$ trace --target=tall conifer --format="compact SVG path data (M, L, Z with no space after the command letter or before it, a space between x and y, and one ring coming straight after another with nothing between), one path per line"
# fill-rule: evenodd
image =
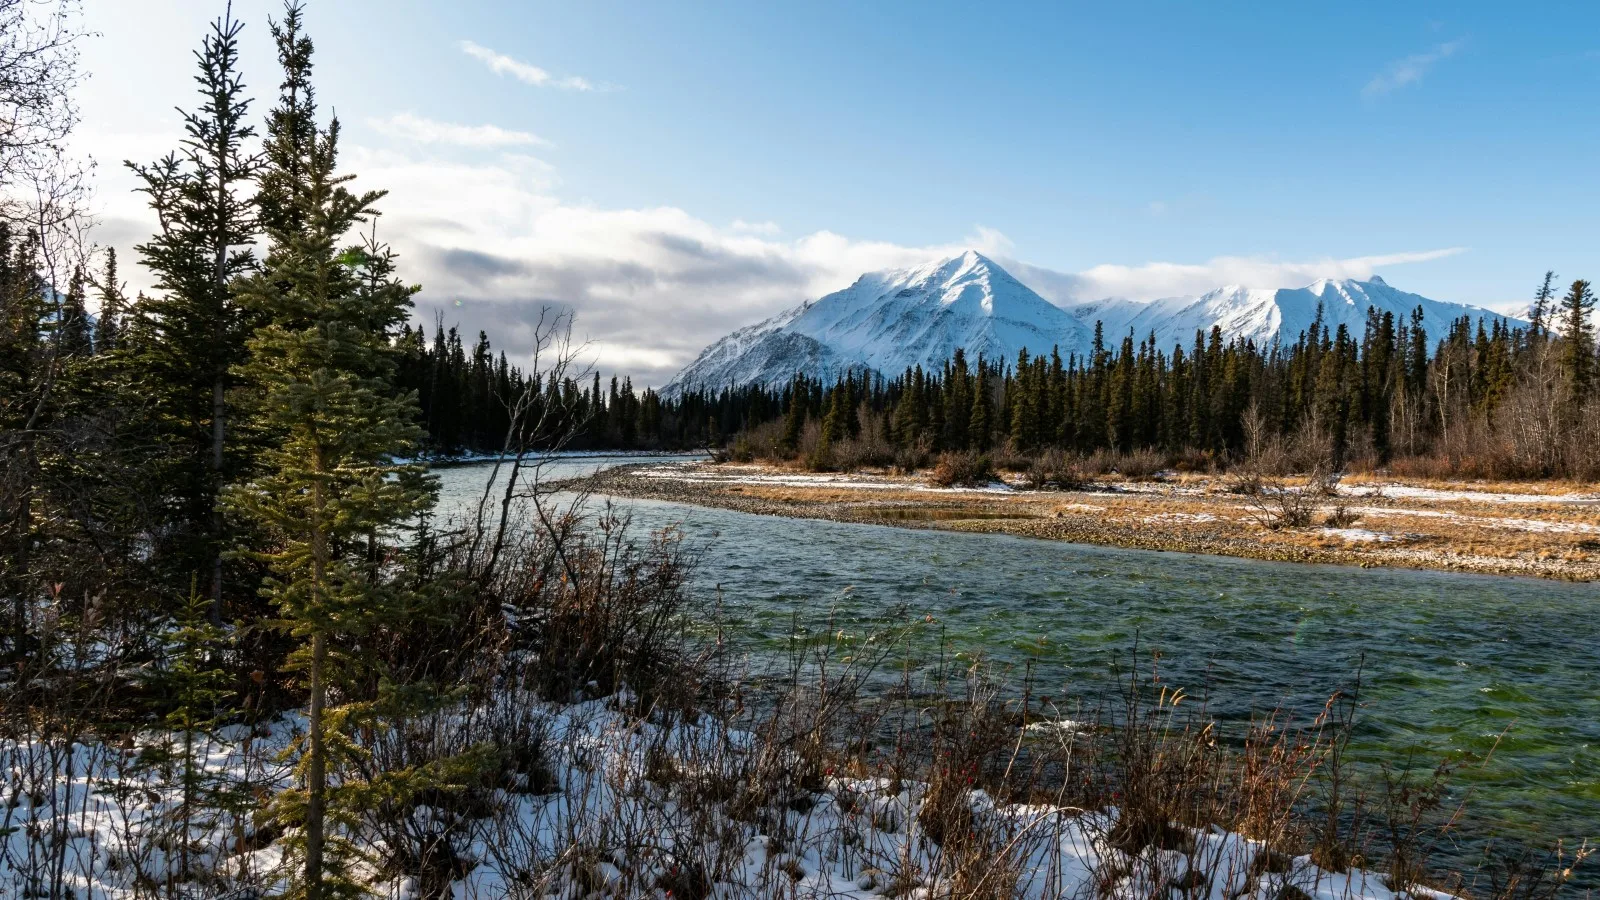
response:
M1561 302L1562 338L1563 346L1562 359L1567 381L1569 399L1575 404L1585 400L1594 380L1595 358L1595 332L1590 316L1596 302L1589 281L1575 280Z
M397 333L408 316L415 289L395 279L392 253L372 236L346 246L358 226L372 221L381 191L353 193L337 170L338 120L303 143L281 133L295 117L274 116L268 142L296 148L269 158L269 184L276 185L268 231L270 250L261 273L248 280L240 294L264 323L249 341L250 358L240 371L257 392L260 424L278 436L278 444L263 454L263 473L229 493L231 507L272 538L266 548L249 552L273 573L263 589L299 646L290 660L304 674L309 694L307 735L297 767L305 788L286 797L280 810L300 828L293 849L299 863L294 884L299 895L315 900L360 892L349 870L355 855L336 826L353 813L340 799L361 786L352 779L329 779L343 760L350 709L329 706L330 684L351 681L362 669L360 638L382 623L404 616L414 601L393 572L394 537L431 507L436 489L420 467L395 461L413 452L421 436L414 397L393 390ZM294 18L275 30L281 57L309 64L310 48Z
M220 620L222 610L224 533L218 498L223 484L244 469L237 451L229 446L228 399L233 367L242 362L249 325L232 293L232 282L254 264L248 247L257 235L253 200L245 192L259 165L245 145L255 132L245 121L249 103L238 68L238 44L242 25L228 14L213 23L196 56L201 107L184 115L186 136L181 149L150 165L126 163L139 179L159 222L159 233L136 248L155 278L159 293L140 311L153 330L135 362L167 422L177 458L172 462L179 532L194 536L178 564L205 570L213 621Z

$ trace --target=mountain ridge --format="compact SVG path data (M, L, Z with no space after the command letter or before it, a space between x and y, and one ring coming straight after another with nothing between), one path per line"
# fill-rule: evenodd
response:
M1324 323L1331 329L1343 324L1359 335L1370 307L1406 319L1420 306L1425 329L1436 339L1461 315L1516 323L1515 319L1487 309L1432 299L1393 288L1378 274L1366 279L1320 279L1305 287L1264 289L1228 284L1197 297L1183 296L1144 301L1115 298L1059 306L1048 301L983 254L970 250L914 267L863 273L848 287L794 307L714 341L662 389L668 397L688 390L757 385L778 389L800 372L828 383L850 372L873 371L890 378L914 366L936 369L960 347L970 357L1014 360L1020 350L1085 354L1092 345L1095 322L1100 322L1107 345L1131 333L1139 341L1153 334L1162 350L1193 343L1195 332L1221 327L1225 339L1250 339L1260 344L1292 339L1311 325L1320 304Z

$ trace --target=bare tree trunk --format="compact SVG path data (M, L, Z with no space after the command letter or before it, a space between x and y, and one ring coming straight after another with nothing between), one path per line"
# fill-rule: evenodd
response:
M210 617L213 625L221 625L223 617L222 600L223 572L223 517L220 499L220 493L223 483L223 456L225 429L225 378L219 373L213 385L212 410L212 443L211 464L213 480L211 523L213 542Z
M305 828L306 832L305 888L307 900L320 900L322 892L326 774L323 717L326 693L323 675L327 653L325 636L320 630L313 636L310 681L308 788L308 799Z
M213 542L211 601L210 617L213 625L221 625L223 617L222 601L223 579L223 518L220 499L220 493L223 483L224 445L226 429L226 358L214 376L212 399L212 432L211 465L213 482L211 496L211 523ZM223 354L226 340L227 290L226 272L227 246L219 243L214 252L212 280L217 305L214 329L214 353ZM227 162L225 154L218 153L218 209L226 208L228 182L221 175Z
M326 699L325 673L327 650L325 630L319 622L313 635L310 683L307 783L308 799L305 828L306 833L305 886L307 900L321 900L322 886L326 796L326 761L324 731L324 714ZM327 569L328 549L323 530L323 488L320 479L312 487L311 530L313 580L311 588L314 601L322 595ZM323 469L319 451L316 467L319 473Z

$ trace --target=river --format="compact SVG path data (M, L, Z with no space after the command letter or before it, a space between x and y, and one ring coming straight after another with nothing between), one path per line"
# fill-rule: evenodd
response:
M894 625L899 607L918 619L931 615L951 650L1004 665L1034 664L1036 691L1098 704L1115 694L1117 666L1125 672L1137 649L1142 670L1158 650L1164 680L1210 698L1210 712L1227 724L1282 707L1308 717L1361 672L1363 706L1351 752L1366 763L1432 765L1447 755L1463 761L1451 782L1466 795L1470 819L1504 837L1544 843L1600 839L1600 586L1437 572L1319 566L1087 546L1021 538L770 517L655 501L625 500L640 532L677 523L699 554L695 587L708 599L720 592L724 617L736 640L756 653L783 648L798 627L813 633L830 626L862 632ZM441 469L441 512L459 509L482 489L485 465ZM653 458L588 457L560 461L546 477L563 477L622 462L653 462Z

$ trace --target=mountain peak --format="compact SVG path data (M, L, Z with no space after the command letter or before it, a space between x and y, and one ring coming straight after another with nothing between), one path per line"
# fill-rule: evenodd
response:
M948 283L972 273L1005 272L1002 268L976 250L969 249L953 256L940 258L908 270L912 280L921 283L931 282Z
M713 344L675 378L668 388L679 389L689 385L758 384L781 387L800 371L826 381L846 372L871 371L890 377L916 365L934 371L960 349L970 358L1014 359L1023 348L1034 354L1048 353L1053 347L1074 348L1089 341L1085 327L1067 312L1050 303L978 251L971 249L912 268L864 274L849 287Z

